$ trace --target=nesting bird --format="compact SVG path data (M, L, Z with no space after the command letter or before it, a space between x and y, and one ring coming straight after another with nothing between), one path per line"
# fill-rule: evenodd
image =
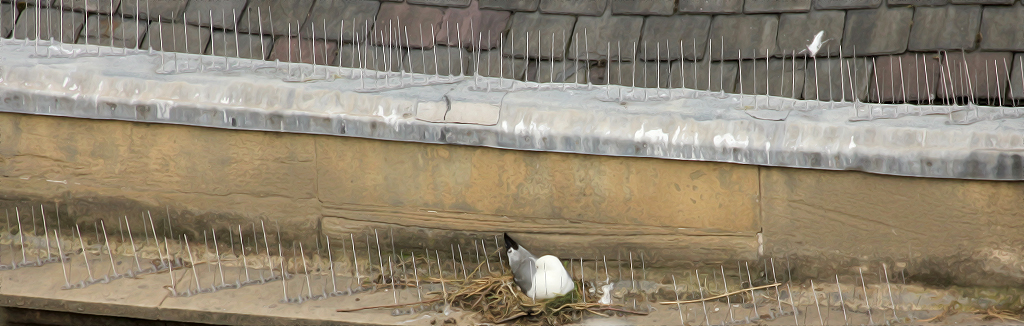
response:
M507 250L507 254L515 282L526 295L534 299L549 299L566 294L574 290L575 286L570 275L557 257L550 255L542 256L538 258L517 243L505 233L504 238Z

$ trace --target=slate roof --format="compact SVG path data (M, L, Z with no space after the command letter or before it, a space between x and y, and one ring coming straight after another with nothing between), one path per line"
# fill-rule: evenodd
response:
M569 81L657 87L689 87L736 92L841 100L856 95L863 100L890 102L942 100L947 97L973 96L978 99L1024 99L1024 23L1024 4L1017 0L416 0L394 1L360 0L87 0L2 0L0 6L0 36L22 38L61 38L71 42L160 49L322 64L353 66L362 49L381 51L372 57L402 59L401 64L372 64L384 69L470 74L477 70L483 75L498 76L501 61L510 66L501 75L535 81ZM815 58L805 58L807 44L822 30L827 41ZM43 22L35 32L37 16ZM148 20L136 25L136 17Z

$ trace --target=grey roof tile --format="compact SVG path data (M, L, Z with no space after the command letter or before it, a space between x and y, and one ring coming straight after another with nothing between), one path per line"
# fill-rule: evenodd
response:
M430 5L434 6L457 7L466 7L470 5L471 0L407 0L410 4Z
M327 38L331 40L340 40L342 33L345 42L351 42L357 34L361 38L365 37L366 27L372 26L380 6L380 2L373 0L318 0L314 3L310 16L303 26L309 26L311 22L321 26L326 20Z
M644 21L643 17L613 15L607 14L600 17L582 17L578 18L570 41L568 55L569 59L592 60L613 60L618 60L617 44L622 44L624 48L632 48L633 43L640 40L641 30ZM614 48L611 56L608 52L610 48ZM637 48L643 46L638 44Z
M847 10L844 32L843 46L846 50L844 54L870 55L903 53L906 49L909 37L911 24L914 10L908 7L900 7L888 8L884 6L875 9Z
M805 12L810 10L811 4L811 0L745 0L744 9L744 13L772 13L795 12Z
M201 54L205 50L211 35L209 29L191 25L186 25L182 23L167 23L151 22L148 29L149 30L142 44L142 48L150 48L164 51L197 54Z
M1024 24L1019 23L1024 21L1024 5L1018 5L1012 6L987 6L984 8L980 34L981 36L980 48L984 50L1024 50Z
M886 0L890 6L912 6L916 7L937 6L943 6L949 3L949 0Z
M252 0L245 9L243 13L239 11L242 15L238 24L239 30L244 32L255 33L262 31L263 34L280 35L288 35L288 26L291 25L291 35L298 35L300 31L297 25L302 24L306 21L312 5L312 0L285 1L271 0ZM309 27L305 27L306 33Z
M183 13L189 24L204 26L209 26L212 17L214 27L221 28L228 28L232 27L242 14L246 5L247 0L228 0L206 1L199 0L197 1L190 1ZM300 13L305 2L311 5L312 0L292 0L290 2L294 8L283 12L293 13ZM291 22L296 25L301 24L308 12L308 5L305 13L301 13L301 19L297 21L293 20Z
M708 37L712 19L711 15L692 15L684 14L665 17L659 16L647 17L643 26L640 39L645 42L662 43L660 56L661 60L676 60L680 58L680 52L684 53L685 58L691 60L700 60L703 56ZM645 52L641 49L639 56L642 60L654 60L658 59L658 53L649 51ZM681 41L683 50L678 49ZM696 51L692 48L696 46Z
M219 31L215 31L212 37L211 43L204 53L220 56L235 57L253 59L266 59L265 55L272 51L273 38L269 36L262 36L254 34L249 34ZM332 59L332 64L337 59Z
M67 43L74 43L76 37L84 26L85 16L83 13L75 12L64 12L64 19L62 23L60 19L61 11L50 8L40 8L38 15L41 21L41 25L36 23L36 7L28 6L22 12L19 16L14 28L14 33L15 38L36 40L37 34L37 25L39 26L38 37L43 40L52 38L60 40ZM62 40L60 30L64 31Z
M877 101L880 95L883 102L892 102L899 103L919 101L927 101L930 95L934 99L939 73L939 56L934 53L908 53L900 55L876 57L874 63L878 69L874 70L878 78L872 77L871 84L870 101ZM876 80L880 87L875 91Z
M514 59L504 56L497 50L483 51L480 54L480 61L479 73L481 76L494 77L500 77L512 79L521 80L526 66L526 61L523 59Z
M705 59L697 62L685 60L672 61L670 81L674 88L679 87L678 85L683 85L687 88L701 90L723 91L730 93L735 92L738 74L738 61L713 61L709 63L708 59L705 55Z
M275 45L267 60L273 61L278 60L282 62L288 62L303 63L323 65L326 51L326 57L330 62L337 50L337 42L332 41L328 41L325 48L325 43L321 41L314 41L309 39L284 36L278 36L275 41Z
M715 61L720 59L733 60L739 58L739 51L743 51L746 58L748 53L756 52L755 56L763 56L761 51L768 49L771 54L775 52L779 15L773 15L761 14L759 15L732 15L716 16L713 20L710 35L711 49L710 53Z
M374 39L379 45L382 34L387 41L389 36L388 31L389 27L395 31L401 31L396 38L402 46L429 49L433 47L445 12L440 7L412 5L401 3L385 2L381 4L374 25ZM405 37L408 30L408 39Z
M61 1L54 1L53 4L56 7L60 7L66 10L82 11L86 11L90 13L98 13L109 14L116 11L119 7L120 0L65 0Z
M954 4L973 4L994 5L1008 5L1012 4L1017 0L950 0Z
M952 5L941 7L920 7L915 9L908 50L915 51L927 51L961 49L972 50L975 45L981 19L981 6L973 5Z
M541 12L553 14L564 14L586 16L601 16L605 11L609 0L541 0L539 8Z
M675 13L675 7L677 0L613 0L611 4L612 13L617 14L646 15L671 15Z
M514 55L522 58L527 50L526 42L528 33L531 38L529 46L529 56L535 58L539 56L546 58L551 56L551 35L555 34L555 46L554 57L556 61L563 58L577 18L573 16L544 14L538 13L520 13L513 14L509 37L506 37L503 51L504 55ZM537 34L541 36L539 43Z
M134 18L126 18L122 19L118 16L113 17L105 15L92 15L87 18L89 21L89 29L82 29L79 38L80 44L88 34L91 44L113 45L115 47L134 48L140 45L142 39L145 35L149 24L142 20L141 27Z
M587 84L588 66L585 62L569 61L531 60L527 70L526 80L529 81L545 83L578 83ZM599 84L600 80L590 79L592 83Z
M408 59L401 61L405 71L411 71L416 73L435 74L445 76L457 76L471 72L471 54L462 48L438 45L431 49L427 50L419 49L410 49L405 55L409 56Z
M541 0L479 0L480 8L501 10L518 11L537 11L540 1Z
M818 9L863 9L878 8L881 4L883 0L813 0L813 8Z
M593 84L602 85L607 82L613 85L617 85L633 87L660 88L667 88L668 84L671 79L670 71L672 67L672 63L667 61L639 61L635 62L614 62L599 68L597 67L591 69ZM674 85L676 89L680 85Z
M1024 99L1024 53L1018 53L1014 55L1012 62L1008 63L1012 65L1009 70L1010 82L1008 89L1005 94L1005 98L1017 100ZM1016 106L1017 106L1017 103L1012 103Z
M0 6L0 38L8 38L11 32L17 17L18 12L13 4L3 3Z
M511 16L510 12L506 11L484 10L479 9L478 3L474 0L468 8L450 8L445 11L437 38L437 43L452 46L458 45L460 35L463 47L483 48L492 48L497 46Z
M822 39L824 43L817 53L818 56L837 55L839 51L839 46L842 42L845 17L845 11L839 10L828 10L826 11L813 11L809 13L791 14L782 14L780 18L778 36L778 47L775 55L802 51L807 52L808 45L812 43L816 35L820 32L824 32Z
M403 67L403 64L396 63L392 64L387 64L384 59L384 54L385 48L381 46L371 44L364 48L361 44L358 49L353 44L343 44L339 56L342 61L342 67L360 67L364 66L369 70L386 71L386 69L397 72ZM402 48L398 49L403 54L408 52ZM365 51L365 57L361 57L360 51ZM409 59L403 56L402 61L405 62ZM336 64L337 59L335 59L332 65ZM360 61L360 57L365 60ZM367 73L367 75L372 75L372 73ZM390 48L394 51L396 48Z
M938 87L937 92L939 97L948 98L949 94L956 97L991 98L996 98L998 94L1006 90L1007 81L1002 76L997 83L994 73L990 72L986 79L986 64L994 72L993 66L998 62L1001 67L1003 60L1009 62L1012 58L1012 53L1006 52L984 52L966 53L966 57L960 51L947 52L942 61L944 68L948 66L948 70L943 69L941 78L951 85L946 88Z
M120 11L128 15L135 16L137 12L139 17L150 20L157 20L158 17L165 21L182 21L182 15L188 3L188 0L176 0L142 1L124 0L121 4Z
M741 60L742 72L742 85L743 93L764 95L766 91L772 96L794 97L798 98L803 94L804 84L804 58L787 58L783 59L771 58L765 68L765 60ZM741 87L737 85L737 92Z
M742 12L744 0L679 0L678 5L678 12L683 13L721 14L738 13Z
M820 99L824 101L853 101L853 90L857 88L858 99L862 101L866 99L871 70L858 67L856 73L851 65L852 58L844 58L835 57L831 58L818 58L817 62L811 61L808 66L807 80L804 84L803 99ZM864 61L858 58L857 62L862 65ZM851 78L852 74L856 74L856 78Z

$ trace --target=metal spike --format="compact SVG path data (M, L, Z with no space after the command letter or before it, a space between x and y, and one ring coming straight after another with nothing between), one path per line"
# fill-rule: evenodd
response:
M399 303L398 302L397 292L395 284L394 272L392 263L392 259L390 255L389 257L389 267L390 281L392 289L393 296L395 304Z
M464 276L464 280L468 280L468 276L465 265L462 252L461 249L461 245L460 243L457 247L459 254L459 258L460 264L462 267L463 274Z
M780 297L781 297L778 286L776 286L777 287L775 287L777 299L776 297L777 306L779 310L780 313L783 313L784 311L781 305L781 301ZM774 258L770 258L773 283L779 283L777 279L777 275L775 271ZM767 274L766 272L766 276L767 278Z
M120 276L116 269L116 264L112 255L113 249L109 246L109 242L107 238L107 233L105 229L104 221L100 219L100 224L103 229L103 236L105 244L107 248L108 254L110 261L111 265L111 269L113 272L115 278L119 278Z
M629 255L629 263L630 269L631 283L632 289L636 290L636 281L635 283L633 264L632 252L630 250Z
M728 296L726 296L728 308L729 317L731 322L735 322L735 319L733 314L732 307L731 298ZM729 293L729 289L726 278L727 278L725 273L724 270L724 265L720 265L720 269L723 276L723 279L722 279L725 290L724 293Z
M417 297L418 301L422 301L422 291L420 287L420 284L418 270L417 266L416 261L415 253L412 253L412 258L414 273L415 282L417 291ZM429 261L428 264L429 266Z
M882 264L883 270L885 277L886 283L890 298L890 302L893 308L893 312L895 320L899 320L899 318L896 314L896 308L897 308L894 302L893 296L891 288L889 281L887 269L885 264Z
M282 276L281 281L282 279L283 298L282 302L289 302L288 296L287 283L287 273L285 268L286 262L285 264L285 259L283 255L283 251L280 241L278 245L279 249L279 255L281 258L282 262L280 266Z
M352 249L352 257L354 264L353 270L356 278L356 282L361 286L361 277L359 273L359 269L356 250L355 249L354 235L350 233L350 237Z
M18 225L18 231L21 250L23 258L21 263L23 264L27 263L27 257L25 252L25 248L24 233L21 225L20 216L20 211L18 207L16 207L16 214ZM84 244L82 249L85 250Z
M441 282L442 290L443 300L447 306L447 293L444 282L443 275L443 269L442 269L438 251L435 250L435 255L438 268L439 272L439 278Z
M378 251L378 260L381 273L383 275L384 270L383 269L383 262L381 252L381 248L379 242L379 237L376 229L374 229L375 239Z
M844 324L848 324L849 323L846 309L845 302L842 295L841 285L839 281L838 275L836 275L837 288L838 290L840 301L844 316Z
M214 247L216 256L218 269L220 276L221 282L219 286L224 287L227 285L225 281L223 269L222 267L223 265L221 261L221 256L219 252L219 247L216 235L216 229L212 227L212 236L215 243Z
M673 288L676 301L677 309L679 312L680 319L681 323L681 325L686 325L686 323L683 314L683 310L680 303L678 303L679 299L679 294L678 289L674 275L672 275Z
M864 294L865 303L867 307L869 318L869 323L874 324L870 306L870 304L869 300L867 296L866 286L864 282L862 269L858 268Z
M502 273L506 272L505 271L505 264L502 258L501 253L500 246L498 241L498 237L496 235L494 236L495 242L495 246L500 250L497 250L497 254L499 259L499 265L500 265L502 269Z
M173 297L178 295L176 289L176 283L174 275L173 265L174 265L173 261L170 255L169 244L166 237L164 238L165 242L164 243L168 258L168 274L170 278L171 282L171 289Z
M788 293L790 304L793 310L793 314L795 323L795 325L799 325L798 314L799 316L799 309L794 305L793 298L793 293L791 289L791 281L787 283L787 288L789 293Z
M711 325L708 314L706 304L704 300L703 288L700 281L699 270L695 270L696 277L697 279L697 283L701 300L702 308L704 313L706 325Z
M757 304L756 297L753 291L754 290L750 290L752 304L755 315L760 316L759 312L757 310ZM749 264L746 262L744 262L745 267L747 273L748 283L752 288L753 286L751 274L749 268ZM742 276L741 279L742 281Z
M202 291L201 283L197 272L195 267L196 263L191 251L190 246L188 242L187 234L184 234L183 237L189 257L191 265L197 288L197 293L203 292ZM211 27L213 21L211 16Z
M71 287L69 280L69 275L68 277L67 269L64 263L65 259L61 245L61 241L59 237L59 234L56 229L54 232L55 238L57 241L58 254L60 255L59 260L61 264L62 269L65 280L65 284L64 289L70 289Z
M251 281L247 266L247 261L244 248L244 237L240 225L237 226L239 232L239 236L240 236L239 240L241 255L243 262L243 268L247 283Z
M45 216L45 212L42 205L40 205L40 209L42 217L42 222L43 224L45 237L47 254L47 259L48 259L52 256L51 251L49 234L48 230ZM123 232L122 234L122 239L123 237Z
M300 256L302 260L303 268L305 276L307 288L307 294L308 292L311 299L312 294L309 275L308 270L306 266L306 262L304 254L303 247L301 242L299 242ZM301 297L301 292L300 295Z
M83 260L85 261L87 270L89 277L88 282L94 282L95 280L91 271L90 265L88 261L87 253L87 249L84 244L84 240L83 240L80 232L80 228L76 223L76 232L80 241L80 244L82 248L82 252Z
M490 264L489 263L488 253L486 249L486 241L482 240L481 241L481 246L484 252L484 260L486 264L488 269L488 273L493 273L493 271Z

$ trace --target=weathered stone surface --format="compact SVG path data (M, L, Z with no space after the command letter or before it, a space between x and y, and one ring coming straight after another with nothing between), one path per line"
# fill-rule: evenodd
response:
M527 81L546 83L576 83L587 84L588 68L585 62L567 61L532 60L528 67L526 78ZM597 84L598 80L591 80L592 83Z
M461 37L461 47L491 49L499 45L503 33L511 16L509 11L480 10L477 1L473 1L466 9L454 8L447 9L444 14L439 32L436 39L437 43L452 46L459 46Z
M607 14L600 17L580 17L577 21L569 45L568 58L593 61L618 60L617 44L622 44L629 48L640 38L642 26L644 22L642 17L634 16L622 16ZM609 53L609 43L613 51ZM636 47L643 47L637 43ZM631 58L633 52L629 52Z
M677 0L615 0L611 2L612 14L647 15L661 15L668 16L674 14Z
M331 40L342 40L348 42L352 42L356 36L362 39L366 36L367 26L372 26L380 6L380 2L372 0L317 0L313 6L309 19L303 24L308 27L311 23L321 27L326 21L327 38Z
M241 16L238 26L240 31L251 33L260 33L261 27L263 34L279 36L288 34L288 27L291 26L291 35L298 35L300 30L296 25L306 22L314 0L279 1L271 0L253 0L242 10L237 10ZM304 26L303 34L309 31L308 27Z
M384 56L387 49L381 46L369 45L365 52L361 44L358 48L350 44L344 44L341 49L341 53L337 55L342 61L342 67L364 67L367 69L381 71L391 71L398 72L405 66L405 62L410 58L406 57L407 50L400 48L399 49L391 48L391 56ZM337 65L338 57L331 60L331 65ZM413 60L418 60L420 59L417 55ZM385 59L392 58L390 62ZM370 72L366 75L371 75L374 73ZM403 62L398 62L400 58Z
M78 43L83 43L88 36L90 44L111 45L115 47L134 48L140 45L142 39L146 33L148 26L143 20L141 27L136 20L129 18L122 19L117 16L112 18L109 16L93 15L87 18L89 21L89 29L83 28L81 33L78 39Z
M166 22L177 22L182 20L182 15L188 3L188 0L153 0L136 2L135 0L122 0L120 11L126 15L135 16L137 13L140 18L154 21L160 19Z
M56 40L60 40L65 43L74 43L78 34L84 25L85 19L84 14L75 12L65 12L64 16L63 25L60 19L61 15L60 11L56 9L46 8L41 8L38 14L42 23L39 26L38 37L43 40L52 38ZM14 38L35 40L37 36L37 28L35 7L26 7L20 15L14 29ZM63 39L61 39L61 32L63 29Z
M906 51L910 33L911 19L914 13L914 9L906 7L899 7L889 8L883 6L877 9L849 10L846 14L846 18L843 42L844 55L853 55L855 51L857 56L901 53Z
M457 76L471 74L471 54L462 48L439 45L430 50L412 49L407 52L408 59L402 61L405 71L411 71L417 73L445 76Z
M811 4L811 0L745 0L744 7L744 13L772 13L795 12L806 12L810 10Z
M204 54L214 54L218 56L223 56L266 60L265 54L269 54L273 49L274 41L272 37L268 36L261 36L257 34L246 34L230 32L214 31L210 45Z
M381 44L381 37L386 42L391 43L390 37L394 36L400 45L407 47L429 49L433 47L443 18L444 11L438 7L411 5L403 3L382 3L379 10L373 27L375 44ZM392 29L392 33L388 33L388 29ZM406 39L406 30L408 35Z
M595 76L601 76L592 81L594 84L603 85L606 81L613 85L618 85L634 87L657 88L667 88L672 79L671 72L672 65L670 62L646 61L638 61L634 62L614 62L599 69L595 68L591 69ZM680 84L673 84L673 88L679 88Z
M1014 58L1012 63L1012 67L1009 71L1010 76L1010 81L1009 88L1004 95L1005 98L1010 99L1024 99L1024 74L1020 73L1024 70L1024 54L1019 53L1014 55Z
M916 7L939 6L943 6L949 3L949 0L886 0L890 6L912 6Z
M522 80L527 62L523 59L514 59L507 57L503 57L499 50L492 50L490 51L484 51L480 54L481 58L478 72L481 76L492 77L498 77L510 79ZM478 69L474 65L474 70Z
M1017 0L950 0L954 4L971 4L992 5L1008 5L1012 4Z
M171 52L178 52L185 53L200 54L204 52L210 39L210 29L191 25L187 25L180 23L167 23L151 22L148 29L149 31L142 44L142 48L149 48Z
M881 4L883 0L813 0L813 5L814 9L861 9L878 8Z
M945 87L940 86L935 89L939 97L947 98L951 95L957 97L971 97L975 99L995 99L1000 94L1007 90L1006 86L1008 83L1005 76L1000 76L997 82L994 67L997 62L1001 68L1004 61L1008 63L1013 59L1010 52L983 52L967 53L966 56L958 52L947 52L941 63L944 69L948 64L948 70L942 69L941 80L947 83ZM966 61L966 70L963 68ZM986 78L986 69L989 73Z
M654 16L647 17L643 27L640 39L650 42L662 42L660 53L661 60L679 60L681 51L687 60L702 60L706 45L712 18L708 15L684 15L665 17ZM645 51L641 48L638 57L644 60L657 60L659 52ZM679 49L679 42L682 42L682 50Z
M246 6L246 0L226 0L206 1L201 0L197 1L189 1L184 12L185 18L189 24L210 27L212 15L213 26L217 28L232 28L242 14ZM293 0L288 2L294 6L291 11L298 12L302 11L302 2L310 2L313 0ZM300 19L297 23L292 19L292 23L297 25L305 19ZM288 11L280 11L281 15Z
M707 56L704 60L696 62L685 60L673 62L671 68L671 86L678 87L677 85L685 85L686 88L699 90L724 91L728 93L734 92L738 75L738 65L737 61L727 61L721 62L716 60L710 63L710 69L709 69ZM709 71L710 73L710 86L709 83Z
M408 0L408 3L422 5L438 6L451 7L466 7L470 5L471 0Z
M109 14L116 11L119 8L120 0L64 0L62 1L52 1L56 8L57 7L70 11L72 10L77 11L85 11L91 13Z
M573 32L573 26L576 21L576 17L563 15L554 15L535 13L515 13L512 17L512 22L510 33L506 38L503 51L504 55L513 55L520 58L528 55L532 58L537 58L538 54L544 58L549 58L552 53L550 35L555 35L555 43L554 60L560 60L565 57L565 53L568 46L568 39L573 36L567 34ZM529 53L527 54L527 32L530 36ZM542 35L538 50L537 34ZM561 36L566 33L565 39ZM547 42L543 42L546 38Z
M504 10L520 12L528 12L537 10L540 2L540 0L479 0L480 8L491 9Z
M1009 22L1020 22L1024 21L1024 3L1012 6L986 6L984 9L980 35L981 39L980 46L981 50L1004 50L1002 51L1024 50L1024 24L1008 23Z
M325 58L329 63L337 53L337 43L333 41L329 41L325 43L321 40L316 41L308 39L283 36L279 36L275 41L275 45L268 58L269 61L273 61L278 60L282 62L307 63L311 64L326 65Z
M13 4L4 3L0 3L0 37L4 38L8 38L14 26L18 16L18 12L15 8Z
M818 68L815 73L814 61L809 61L808 66L807 81L804 82L803 99L820 99L824 101L843 101L852 102L854 98L854 91L856 91L857 99L864 101L868 98L868 91L872 72L870 61L865 67L863 60L858 59L854 68L852 59L844 58L841 63L838 57L831 58L818 58L817 63ZM929 70L929 79L935 79L938 71ZM923 71L924 62L921 63L922 71L922 93L925 89ZM744 70L744 78L750 77L748 71ZM764 83L764 76L760 75L759 83ZM749 65L744 65L743 68L748 69ZM922 97L927 96L923 92ZM934 86L934 82L929 85Z
M779 19L778 15L728 15L724 16L717 16L713 19L710 33L711 47L711 55L714 60L724 59L729 60L739 59L739 50L752 53L756 50L757 56L763 56L763 51L768 48L769 52L775 52ZM721 42L725 40L723 49Z
M719 14L741 13L744 5L744 0L679 0L678 5L678 11L681 13Z
M925 7L915 8L915 11L908 49L912 51L928 51L962 49L969 50L974 48L981 18L981 6L971 5L953 5L941 7Z
M871 86L869 95L870 101L877 102L880 95L882 102L897 103L927 101L930 97L934 100L939 73L939 56L933 53L929 54L909 53L897 56L878 56L873 63L877 69L873 69L878 78L872 77Z
M609 0L541 0L539 7L540 11L544 13L589 16L600 16L605 12Z
M767 91L770 95L793 98L801 98L804 87L805 73L804 60L799 58L795 61L791 58L769 60L767 69L764 60L744 60L740 63L742 67L742 76L741 80L743 93L764 95L767 87ZM736 86L737 93L740 87ZM718 72L712 71L713 75ZM813 61L808 60L811 65Z
M775 52L775 56L784 56L795 51L810 55L808 48L818 33L823 31L822 44L818 51L816 56L839 55L839 46L842 42L845 17L845 11L837 10L829 11L814 11L804 14L782 14L780 18L778 37L778 47Z

